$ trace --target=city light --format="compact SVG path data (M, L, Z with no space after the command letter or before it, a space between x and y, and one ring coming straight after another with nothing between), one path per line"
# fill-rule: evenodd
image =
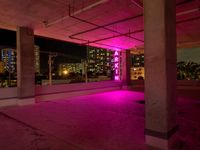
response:
M67 69L66 71L65 69L63 72L64 75L67 75L68 73Z

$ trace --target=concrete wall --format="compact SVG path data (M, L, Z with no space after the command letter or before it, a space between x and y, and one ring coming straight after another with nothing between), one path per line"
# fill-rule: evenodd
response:
M0 100L4 99L17 98L17 87L14 87L10 88L0 88Z
M181 89L192 90L194 89L195 90L199 89L200 91L200 81L190 80L177 80L177 89Z
M47 86L36 86L35 93L35 98L36 102L50 100L61 99L78 96L89 94L97 93L100 92L104 92L113 90L117 90L121 89L121 82L111 81L105 81L101 82L83 83L66 84ZM0 88L0 106L18 105L17 88L15 87L13 88ZM195 90L199 89L200 91L200 81L179 80L177 82L177 89L191 90ZM143 89L144 87L144 80L134 80L130 89L133 89L138 88Z
M192 89L196 90L199 89L200 91L200 81L190 80L177 80L177 89L194 90ZM144 80L132 80L131 83L131 88L144 88Z
M49 86L37 86L36 89L36 97L35 97L37 102L40 101L53 100L58 99L62 99L77 96L91 94L100 92L104 92L113 90L117 90L121 89L121 82L111 81L102 81L104 82L99 82L83 83L65 84Z
M30 104L35 102L51 100L63 99L67 98L72 97L83 95L91 94L100 92L104 92L114 90L120 90L121 88L121 82L113 81L104 81L102 82L80 83L68 84L64 84L48 86L36 86L35 89L35 100L33 99L23 99L23 102L19 97L18 99L17 91L17 87L13 88L0 88L0 107L15 105L23 105Z
M17 95L18 97L17 92L17 88L15 87L13 88L0 88L0 107L10 106L12 105L16 105L17 103Z

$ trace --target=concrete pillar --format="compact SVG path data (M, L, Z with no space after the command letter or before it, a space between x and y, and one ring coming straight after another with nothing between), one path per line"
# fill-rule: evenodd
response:
M29 100L34 98L35 94L35 76L34 57L34 37L33 30L29 28L23 27L18 27L17 30L17 78L18 94L18 98L23 99Z
M177 129L176 116L176 27L175 4L176 1L172 0L156 0L152 1L148 0L144 0L145 39L145 48L144 52L145 56L145 134L146 142L147 146L153 149L166 149L164 150L173 149L171 147L175 133Z
M121 75L122 79L121 77L122 81L122 87L123 89L127 89L128 87L129 84L130 86L130 80L131 82L130 77L130 50L122 50L121 53L121 73L122 77Z

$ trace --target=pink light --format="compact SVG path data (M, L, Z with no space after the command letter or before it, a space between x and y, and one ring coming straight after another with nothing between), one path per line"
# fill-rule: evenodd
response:
M115 51L114 56L118 56L119 54L119 52L117 51Z
M119 51L115 51L114 56L114 65L115 75L114 79L116 80L120 80L119 71Z
M115 63L115 69L118 69L119 67L119 63L117 63L119 62Z
M115 57L114 60L115 62L119 62L119 58L117 57Z
M115 74L119 74L119 71L117 70L115 70Z
M115 80L119 80L119 76L117 74L115 77Z

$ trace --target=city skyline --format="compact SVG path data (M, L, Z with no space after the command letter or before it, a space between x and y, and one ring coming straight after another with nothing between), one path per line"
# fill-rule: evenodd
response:
M58 40L54 39L47 38L43 37L35 36L35 45L37 45L39 46L41 51L56 52L64 53L65 54L78 57L85 58L87 57L87 46ZM177 61L193 61L199 63L200 63L200 48L196 47L192 48L177 48ZM3 38L0 39L0 49L5 48L16 48L16 32L14 31L2 29L0 29L0 34ZM43 61L46 62L46 61L47 60ZM42 64L44 63L42 62L41 62Z
M56 52L67 56L56 57L55 60L54 58L55 62L54 64L56 68L61 63L78 62L80 61L76 59L79 58L86 59L87 55L86 49L87 50L86 46L81 45L53 39L42 37L35 36L35 45L39 46L40 50L40 58L40 71L44 73L44 72L48 72L48 53L51 52ZM9 48L16 49L16 33L17 32L8 30L0 29L0 34L3 38L0 39L0 50L5 48ZM70 57L65 57L68 56Z
M54 72L58 72L59 64L76 63L80 63L88 59L88 71L92 71L91 68L92 66L95 74L95 72L101 73L106 72L111 72L111 53L113 53L113 51L105 51L107 50L101 48L87 47L85 46L72 43L45 38L35 36L35 50L37 49L41 52L35 52L35 61L36 72L39 73L43 74L47 74L49 69L48 59L49 59L50 52L52 52L56 55L52 58L52 71ZM7 30L0 29L0 35L4 36L3 40L0 40L0 51L4 48L9 48L16 49L16 32ZM89 51L92 49L95 50L95 54L94 58L90 55ZM93 63L90 62L91 59L95 59ZM36 62L37 59L38 62ZM93 64L95 63L96 65Z

